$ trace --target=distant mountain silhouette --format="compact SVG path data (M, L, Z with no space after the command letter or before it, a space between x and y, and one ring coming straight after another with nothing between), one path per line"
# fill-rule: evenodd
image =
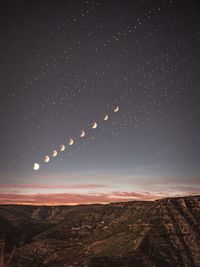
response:
M137 201L120 203L116 203L105 205L98 204L90 205L40 207L36 206L0 205L0 267L63 267L76 266L103 267L107 266L126 267L140 267L144 266L151 267L182 267L187 266L196 267L200 266L200 196L191 196L193 197L173 198L165 199L154 201Z

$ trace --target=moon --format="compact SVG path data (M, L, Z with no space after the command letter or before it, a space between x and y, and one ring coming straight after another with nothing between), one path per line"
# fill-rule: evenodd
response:
M57 151L55 150L53 150L52 155L52 157L56 157L57 155Z
M40 166L38 163L34 163L33 168L33 170L39 170Z
M66 145L62 144L60 146L60 150L62 153L65 149L65 146Z
M108 120L108 115L107 114L105 115L103 120L105 121Z
M116 106L113 111L116 112L120 111L119 110L119 106Z
M70 142L68 143L70 146L74 144L74 140L72 138L68 141Z
M96 129L97 127L97 123L95 121L92 126L93 129Z
M80 134L80 136L81 138L85 136L85 131L83 129Z
M46 163L50 161L50 158L47 154L44 158L44 162Z

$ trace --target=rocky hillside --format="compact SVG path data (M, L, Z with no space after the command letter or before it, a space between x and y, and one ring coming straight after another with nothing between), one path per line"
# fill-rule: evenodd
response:
M104 205L90 205L47 207L4 205L0 206L0 267L47 267L92 266L90 267L117 266L121 267L136 266L159 267L192 266L190 267L200 266L200 196L195 196L191 197L166 199L150 202L137 201Z

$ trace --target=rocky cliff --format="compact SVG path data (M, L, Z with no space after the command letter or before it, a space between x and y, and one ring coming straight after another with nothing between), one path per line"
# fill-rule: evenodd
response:
M96 204L92 205L66 206L48 207L26 206L4 205L0 206L0 266L9 267L52 267L87 266L95 267L112 266L126 267L130 266L164 267L187 266L196 267L200 266L200 196L192 196L194 197L172 198L149 202L138 201L122 203L116 203L105 205Z

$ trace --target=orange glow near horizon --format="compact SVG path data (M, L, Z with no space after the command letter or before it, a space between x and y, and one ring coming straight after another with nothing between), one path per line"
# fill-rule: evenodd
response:
M109 194L71 194L67 193L49 194L37 194L33 195L23 194L14 194L4 193L0 194L0 204L7 205L27 205L48 206L74 205L93 204L105 204L117 202L138 201L152 201L170 196L164 194L162 195L156 195L144 193L126 192L113 192Z

